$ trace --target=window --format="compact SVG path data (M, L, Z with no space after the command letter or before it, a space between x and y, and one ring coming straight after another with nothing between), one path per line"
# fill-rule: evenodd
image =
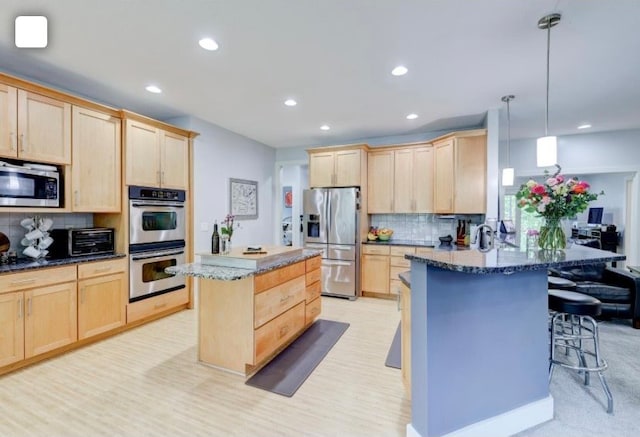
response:
M505 193L504 198L504 219L510 219L516 224L516 228L518 232L518 240L520 247L526 247L526 234L529 229L534 229L539 230L545 220L534 213L528 213L517 207L517 202L515 192L511 193Z

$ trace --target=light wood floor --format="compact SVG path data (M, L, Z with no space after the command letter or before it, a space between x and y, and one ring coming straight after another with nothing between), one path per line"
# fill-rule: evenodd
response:
M410 402L405 397L399 370L385 367L384 362L399 320L395 302L362 297L354 302L323 296L323 318L348 322L351 326L293 397L289 398L246 386L243 378L196 363L196 310L187 310L84 348L13 373L0 377L0 437L31 436L297 436L303 435L334 436L405 436L405 425L410 421Z

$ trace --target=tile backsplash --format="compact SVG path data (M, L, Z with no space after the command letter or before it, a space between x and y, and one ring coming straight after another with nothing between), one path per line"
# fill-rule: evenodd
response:
M393 238L398 240L429 241L437 241L439 236L451 235L455 238L456 227L458 219L471 220L472 223L480 224L484 222L484 215L457 215L443 216L435 214L372 214L370 217L371 226L380 228L386 227L394 230Z
M11 244L10 250L15 250L20 257L24 248L20 243L27 230L19 224L25 218L37 216L44 218L49 218L53 220L53 224L52 229L63 228L70 228L93 227L93 213L57 213L53 214L41 213L12 213L14 212L4 213L0 212L0 232L4 233L9 239Z

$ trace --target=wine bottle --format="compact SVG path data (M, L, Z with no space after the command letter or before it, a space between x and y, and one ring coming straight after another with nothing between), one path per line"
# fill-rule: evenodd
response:
M211 253L214 254L219 254L220 252L220 236L218 230L218 226L217 221L215 221L213 227L213 233L211 239Z

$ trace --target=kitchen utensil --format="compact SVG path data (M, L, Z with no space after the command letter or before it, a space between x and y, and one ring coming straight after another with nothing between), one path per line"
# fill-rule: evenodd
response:
M43 219L42 219L38 227L42 232L46 232L50 229L53 224L53 220L49 218L45 218Z
M25 237L27 239L31 241L41 238L44 236L43 232L38 229L34 229L26 234Z
M41 251L35 247L33 246L28 246L23 250L23 254L31 258L32 258L36 259L40 257L41 253Z
M20 225L26 229L31 230L34 228L35 224L33 219L31 218L26 218L20 221Z

